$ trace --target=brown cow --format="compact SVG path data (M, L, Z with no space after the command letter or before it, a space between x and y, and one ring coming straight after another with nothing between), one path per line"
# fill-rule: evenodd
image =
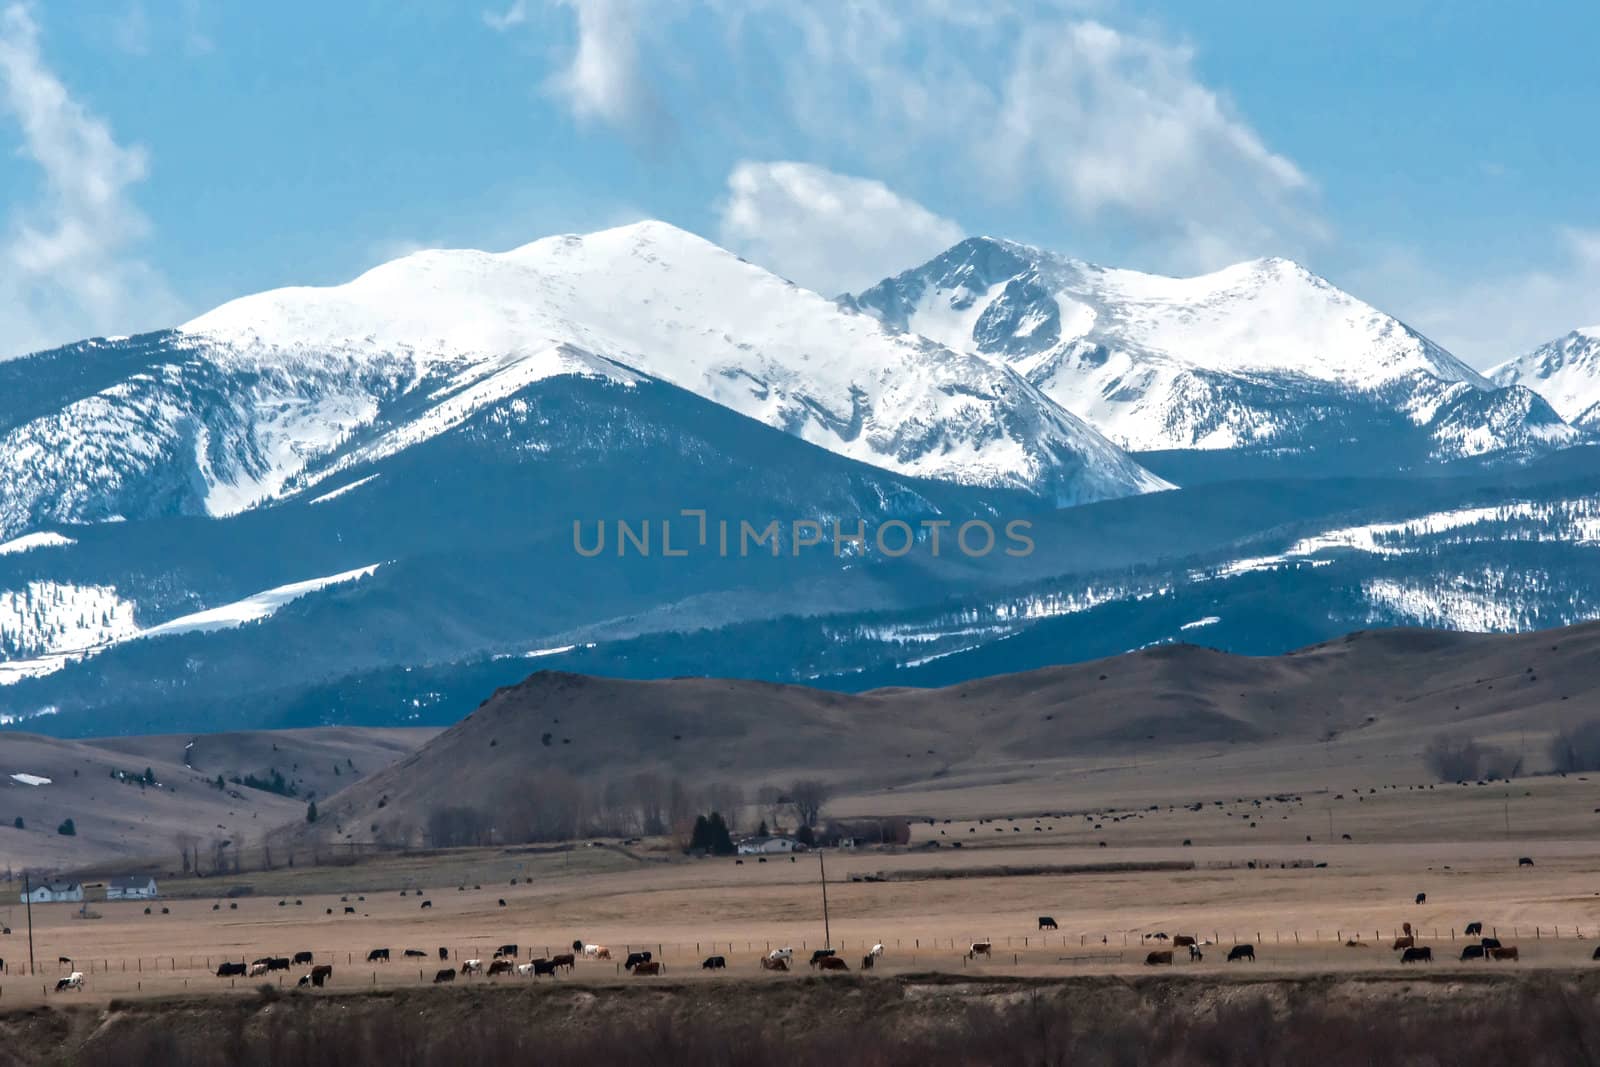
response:
M313 986L320 988L326 981L330 979L333 972L333 966L325 964L314 966L309 974Z
M817 962L818 968L822 971L848 971L848 967L844 959L835 956L820 958Z
M1173 952L1170 950L1158 950L1149 952L1145 961L1146 965L1156 965L1165 964L1169 965L1173 963Z
M502 974L508 974L513 972L515 965L510 959L501 958L492 960L488 968L487 975L491 977Z
M662 964L658 961L650 961L636 964L632 971L634 977L643 976L656 976L661 974L663 969Z
M1173 942L1174 947L1179 948L1194 946L1197 944L1196 938L1191 935L1174 935Z
M551 960L552 965L556 967L563 967L571 972L575 967L575 955L572 953L564 953L553 956Z
M1506 946L1502 947L1492 948L1488 950L1489 958L1497 960L1508 960L1515 961L1519 959L1518 947L1514 946Z
M1403 936L1395 939L1392 946L1392 950L1397 951L1414 947L1414 936Z
M965 958L973 959L980 955L987 957L991 957L992 945L990 942L972 942Z
M761 967L765 970L785 972L789 971L788 960L781 958L774 959L766 957L762 957L760 961Z

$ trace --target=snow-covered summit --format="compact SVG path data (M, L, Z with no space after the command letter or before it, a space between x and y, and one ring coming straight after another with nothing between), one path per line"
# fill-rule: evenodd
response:
M1492 380L1501 385L1522 385L1539 392L1567 422L1585 429L1600 430L1600 325L1575 330L1494 368L1488 373Z
M1126 447L1140 449L1289 447L1317 408L1369 401L1423 425L1419 413L1435 411L1447 386L1463 384L1479 391L1494 385L1425 336L1286 258L1256 259L1195 277L1179 278L1099 266L1010 241L975 237L845 302L880 317L889 326L1004 360L1050 396ZM1571 429L1541 425L1530 436L1541 439Z

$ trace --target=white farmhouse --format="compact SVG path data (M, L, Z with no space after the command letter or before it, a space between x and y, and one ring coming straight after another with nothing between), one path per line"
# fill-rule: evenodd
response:
M145 900L154 899L158 896L157 883L153 876L112 877L107 884L106 900Z
M81 882L48 882L32 887L30 892L21 894L19 900L24 903L82 902L84 898Z

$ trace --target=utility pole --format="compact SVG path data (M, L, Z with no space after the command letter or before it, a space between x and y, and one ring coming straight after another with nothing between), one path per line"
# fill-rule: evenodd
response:
M829 924L829 919L826 888L825 864L823 853L819 850L818 854L819 860L819 869L821 882L823 913L825 928L825 947L831 948L831 932Z
M34 956L34 946L33 929L31 915L31 885L28 873L24 871L24 880L25 890L24 895L27 915L29 950L29 964L30 974L36 974L36 964Z

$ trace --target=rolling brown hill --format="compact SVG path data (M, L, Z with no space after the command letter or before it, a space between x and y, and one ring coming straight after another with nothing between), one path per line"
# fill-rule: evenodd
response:
M130 862L179 865L178 834L192 834L209 864L212 841L254 842L272 827L302 816L309 796L323 797L413 751L438 731L323 728L302 730L68 740L18 733L0 733L0 879L27 866L51 871ZM284 796L232 782L250 776L269 781L275 768L296 795ZM70 817L77 833L66 837L56 831ZM156 784L138 784L148 769ZM218 790L212 783L220 773L227 788ZM48 778L48 784L28 784L28 778Z
M1332 780L1427 781L1421 752L1443 730L1463 732L1522 754L1526 771L1544 769L1549 735L1600 711L1600 623L1506 637L1406 629L1360 633L1277 657L1241 657L1190 645L1161 646L1099 661L978 680L942 689L884 689L857 695L746 681L692 678L637 682L543 671L493 694L480 708L409 756L333 796L319 825L289 827L289 837L428 844L430 815L446 807L482 812L501 839L516 839L512 826L564 805L580 784L592 799L644 772L698 787L723 781L750 788L811 775L831 781L845 809L920 811L899 797L956 806L967 789L990 811L1055 799L1092 774L1130 795L1182 779L1191 792L1201 780L1229 793L1245 785L1302 790Z

